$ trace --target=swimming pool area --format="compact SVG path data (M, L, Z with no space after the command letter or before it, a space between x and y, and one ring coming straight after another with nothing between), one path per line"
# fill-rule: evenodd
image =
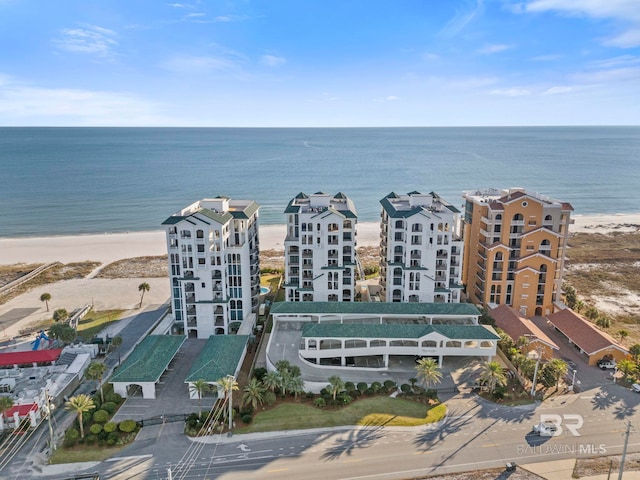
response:
M261 295L265 295L269 293L271 288L262 286L260 288L260 293Z

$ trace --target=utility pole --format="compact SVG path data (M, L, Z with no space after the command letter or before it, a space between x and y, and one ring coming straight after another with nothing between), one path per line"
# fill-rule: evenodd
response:
M534 397L537 383L537 376L540 362L542 354L540 345L538 346L535 351L531 351L528 356L531 358L534 354L536 357L536 363L534 373L530 395Z
M627 450L631 426L631 422L627 419L627 428L625 434L625 439L622 456L620 466L618 478L618 480L622 480L623 478L624 466Z
M52 451L56 451L56 446L53 427L51 419L54 407L51 402L50 396L48 390L45 390L45 396L47 413L48 425L50 437L50 448Z
M233 386L235 382L235 377L229 374L228 379L230 383L229 386L228 396L229 395L228 415L229 421L228 429L229 431L228 433L230 437L231 435L232 423L233 412L232 403L232 396Z

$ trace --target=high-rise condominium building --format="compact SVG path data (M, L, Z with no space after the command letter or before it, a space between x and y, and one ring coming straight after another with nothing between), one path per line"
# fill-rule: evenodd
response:
M319 192L311 195L300 193L290 201L285 211L287 218L287 235L285 241L285 279L286 301L354 301L356 262L356 230L357 214L352 201L342 193L338 193L334 196Z
M510 305L525 316L547 315L553 312L553 303L560 299L570 215L573 210L572 205L520 188L512 188L507 190L490 189L482 191L468 191L463 194L465 201L464 233L465 251L463 271L467 294L472 302L493 308L501 304Z
M381 254L380 276L381 296L388 302L399 302L456 303L460 301L462 287L461 280L461 265L463 244L460 234L460 211L434 193L424 194L414 191L402 196L392 192L381 200L382 207L381 218Z
M254 325L260 291L258 223L259 204L249 200L235 200L221 196L215 198L200 200L182 209L163 222L166 230L172 308L175 321L189 337L207 338L211 335L229 334L238 332L247 334L251 332Z

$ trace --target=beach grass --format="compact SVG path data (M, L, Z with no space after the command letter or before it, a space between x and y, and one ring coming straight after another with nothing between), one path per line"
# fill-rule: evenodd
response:
M379 426L415 426L440 421L446 415L446 407L442 404L431 408L421 403L399 398L380 397L359 400L337 410L332 410L317 408L309 404L295 403L283 403L270 410L258 413L249 426L237 429L235 433L243 433L320 428L354 425Z

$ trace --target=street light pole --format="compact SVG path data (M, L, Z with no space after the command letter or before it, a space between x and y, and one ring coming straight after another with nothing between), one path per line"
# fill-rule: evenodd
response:
M232 396L233 386L235 382L235 377L229 374L228 379L230 381L229 386L228 396L229 396L228 414L229 420L228 419L229 425L228 424L229 435L231 435L232 423L232 416L233 412L232 403Z
M45 390L46 409L47 415L49 432L50 436L50 446L51 450L56 451L56 446L54 436L54 432L52 423L51 418L54 407L51 402L50 396L48 390Z

